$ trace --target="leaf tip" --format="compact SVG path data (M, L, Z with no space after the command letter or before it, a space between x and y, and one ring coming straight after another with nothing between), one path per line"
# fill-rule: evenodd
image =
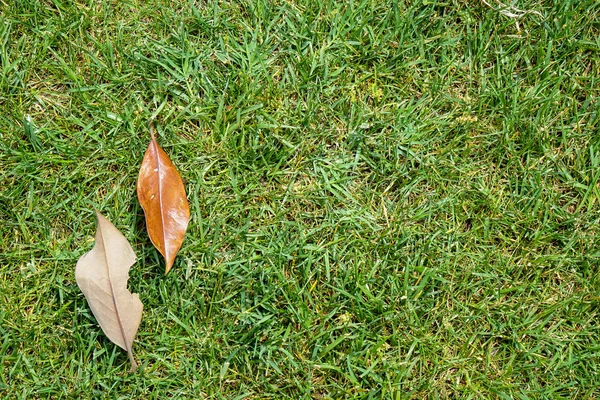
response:
M165 270L165 277L168 274L171 269L173 265L173 261L172 260L170 261L166 261Z

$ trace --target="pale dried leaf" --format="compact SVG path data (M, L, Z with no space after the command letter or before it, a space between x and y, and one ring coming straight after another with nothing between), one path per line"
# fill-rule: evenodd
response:
M129 276L129 271L136 258L134 251L125 237L104 217L96 211L98 221L95 244L91 251L81 257L77 263L75 272L76 282L84 294L93 313L103 331L109 339L127 352L131 362L131 372L138 368L133 356L132 347L136 333L141 321L143 305L140 300L138 294L133 294L127 290L127 283Z

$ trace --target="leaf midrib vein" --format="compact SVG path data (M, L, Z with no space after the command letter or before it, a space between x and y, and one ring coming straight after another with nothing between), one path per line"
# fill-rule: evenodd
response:
M158 144L154 137L152 141L152 146L156 161L157 177L158 192L159 210L161 226L161 230L162 246L164 250L165 254L165 258L168 263L168 258L169 251L167 247L167 241L165 235L165 227L163 210L162 189L161 166L160 153L158 149Z

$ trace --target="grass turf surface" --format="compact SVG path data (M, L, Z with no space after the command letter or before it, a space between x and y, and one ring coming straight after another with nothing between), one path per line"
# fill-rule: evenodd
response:
M35 1L0 2L0 248L0 392L3 398L211 398L215 399L464 398L598 398L600 350L599 297L600 142L599 127L600 63L600 5L593 1L516 1L515 7L536 12L514 19L483 3L460 1L281 1L181 2ZM76 259L92 248L96 207L126 235L139 255L128 288L139 294L146 308L133 351L142 368L130 376L127 355L103 336L73 278ZM173 270L165 278L163 262L145 234L143 214L135 196L137 171L149 138L146 121L157 120L159 140L185 179L192 212L190 228Z

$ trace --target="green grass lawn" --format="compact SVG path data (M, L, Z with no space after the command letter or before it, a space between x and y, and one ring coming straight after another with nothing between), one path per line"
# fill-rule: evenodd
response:
M516 0L510 4L529 13L510 18L496 1L284 0L179 1L0 1L0 397L10 399L202 399L561 399L600 398L600 2ZM130 290L139 293L145 309L133 351L141 367L130 375L127 354L104 337L74 279L76 260L93 247L96 207L130 240L139 258L131 271ZM179 169L186 184L192 215L187 236L172 271L164 277L164 262L150 242L135 191L138 169L149 139L147 121L154 118L159 142Z

